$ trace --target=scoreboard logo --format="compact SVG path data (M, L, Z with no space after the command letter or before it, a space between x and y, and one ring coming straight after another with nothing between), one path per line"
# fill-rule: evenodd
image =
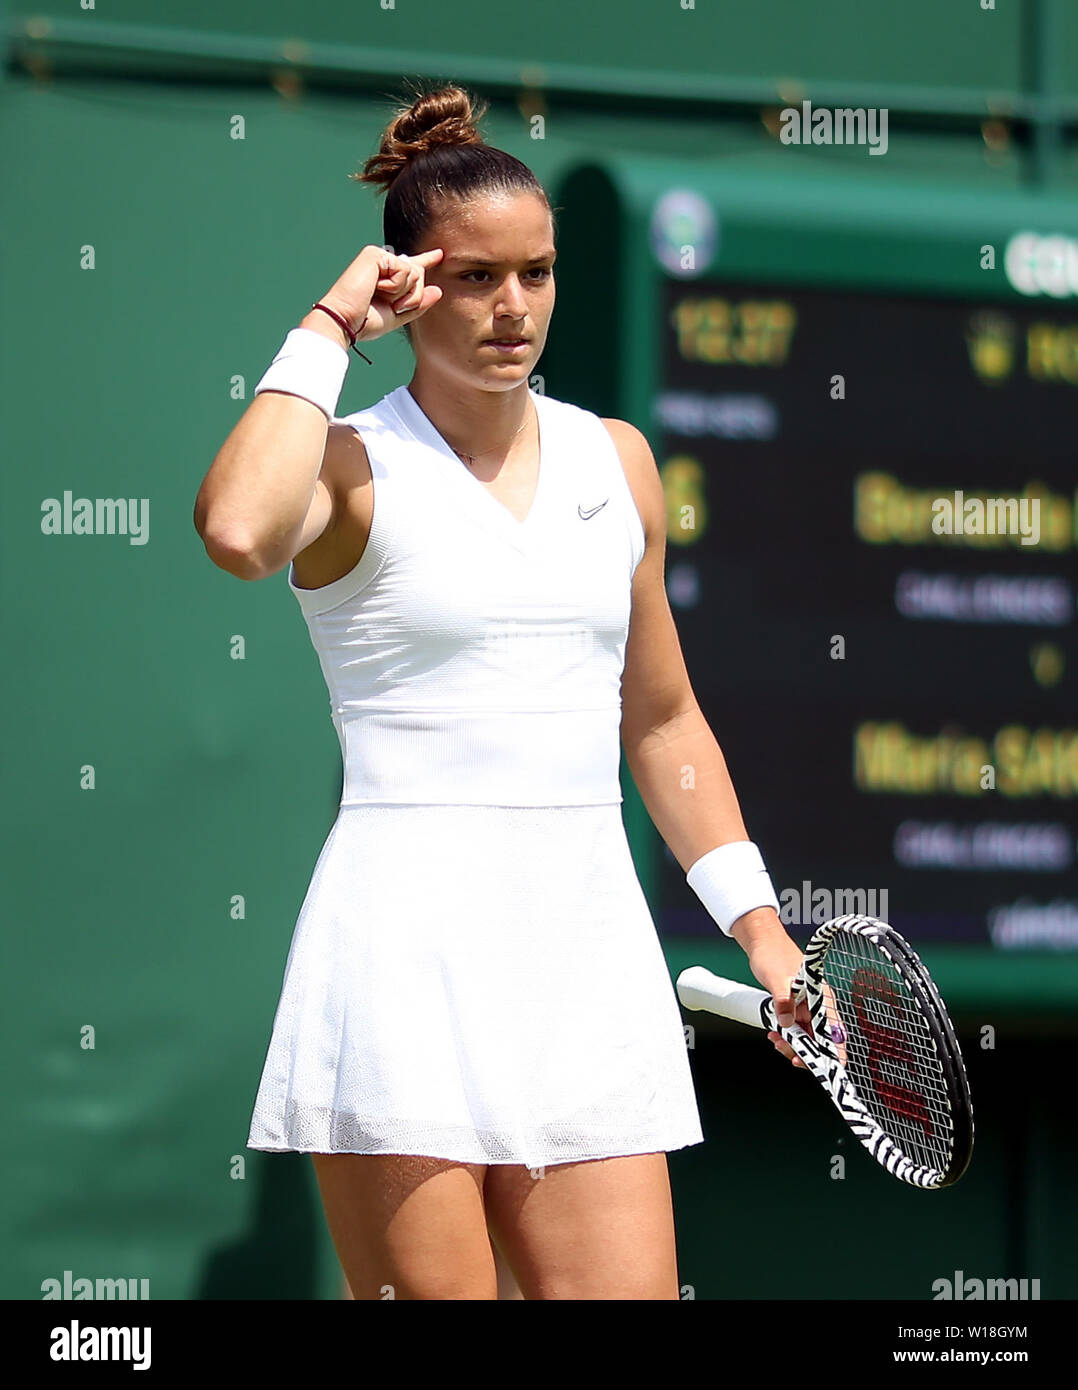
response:
M718 249L719 232L717 218L709 201L693 189L672 189L659 198L653 209L650 226L651 246L657 261L669 274L681 278L692 278L701 274L712 264Z

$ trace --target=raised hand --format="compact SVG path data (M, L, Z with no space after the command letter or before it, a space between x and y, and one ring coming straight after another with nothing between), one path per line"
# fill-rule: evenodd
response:
M373 244L364 248L320 301L339 312L357 333L359 341L371 341L417 318L439 301L442 289L425 283L426 272L443 258L441 247L411 257L398 255Z

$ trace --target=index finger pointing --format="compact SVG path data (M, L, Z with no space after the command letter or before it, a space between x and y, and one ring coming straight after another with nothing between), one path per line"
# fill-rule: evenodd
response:
M443 248L436 248L431 250L416 254L411 259L417 262L425 268L433 265L443 258L444 252Z

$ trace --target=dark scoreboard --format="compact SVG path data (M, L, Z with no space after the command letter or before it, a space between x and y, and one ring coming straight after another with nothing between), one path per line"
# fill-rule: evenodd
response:
M1044 300L997 304L829 293L754 284L667 280L663 287L660 386L652 404L668 513L667 587L695 694L727 758L751 837L761 845L794 936L845 910L884 917L916 941L1078 949L1078 700L1075 602L1078 585L1078 310ZM714 934L713 925L664 846L659 923L662 932Z

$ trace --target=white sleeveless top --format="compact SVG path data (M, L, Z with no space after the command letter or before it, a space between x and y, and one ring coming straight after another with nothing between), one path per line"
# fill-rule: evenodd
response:
M314 591L297 587L292 565L287 580L303 611L327 686L345 768L341 804L388 803L556 806L619 803L621 683L630 614L632 577L645 549L642 524L613 440L597 415L529 390L538 414L540 454L538 489L526 521L518 522L457 457L403 385L367 409L337 419L359 432L370 460L374 497L371 533L360 562L348 575Z

